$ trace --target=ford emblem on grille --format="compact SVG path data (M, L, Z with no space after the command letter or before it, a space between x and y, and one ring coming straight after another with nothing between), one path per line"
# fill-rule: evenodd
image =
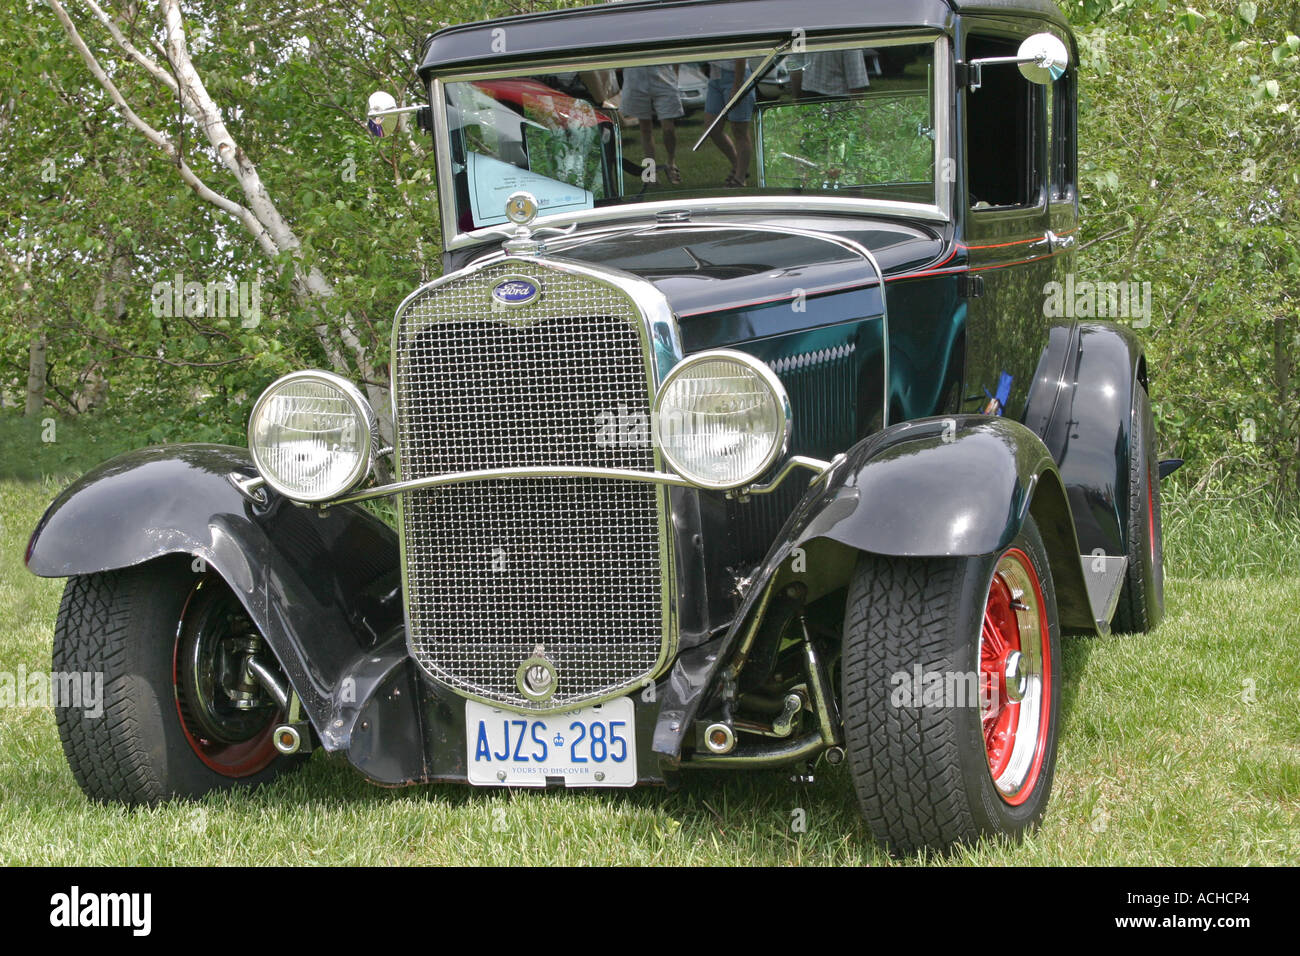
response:
M504 306L515 308L526 306L536 300L540 294L540 287L536 280L523 276L508 276L494 286L490 294L494 302Z

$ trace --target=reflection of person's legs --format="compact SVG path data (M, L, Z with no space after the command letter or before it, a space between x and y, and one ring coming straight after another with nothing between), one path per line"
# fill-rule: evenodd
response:
M732 141L725 131L726 122L717 124L710 135L710 139L720 150L734 169L737 159L736 149ZM704 120L706 127L714 122L716 115L705 115Z
M654 135L654 123L652 119L639 119L640 133L643 150L643 157L656 161L656 147ZM665 137L667 139L666 130Z
M735 155L733 159L733 177L743 184L747 178L753 153L753 143L751 133L751 122L747 120L742 122L731 122L732 132L735 145Z
M675 120L671 119L663 119L662 126L663 139L665 144L666 160L668 166L675 166L675 158L677 146L677 134Z
M713 125L731 96L734 83L734 71L727 69L717 69L711 68L712 72L707 89L704 121L706 128ZM726 120L713 127L710 137L734 170L737 160L736 148L726 131Z

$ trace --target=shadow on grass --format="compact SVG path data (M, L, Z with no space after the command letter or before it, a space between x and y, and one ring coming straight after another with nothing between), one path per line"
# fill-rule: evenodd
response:
M1073 714L1080 696L1080 677L1086 672L1088 662L1094 651L1098 641L1108 639L1088 634L1064 634L1061 639L1062 667L1061 679L1057 683L1060 695L1060 706L1058 714L1058 741L1064 738L1068 729L1071 725Z

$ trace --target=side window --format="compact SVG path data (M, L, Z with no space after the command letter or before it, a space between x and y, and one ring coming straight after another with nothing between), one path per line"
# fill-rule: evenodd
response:
M966 90L966 130L969 203L974 208L1034 207L1041 199L1044 176L1041 168L1047 137L1045 88L1028 81L1015 66L986 66L982 72L982 85L978 91ZM990 37L972 36L967 41L966 60L988 57L1015 56L1019 45L1016 41Z
M1075 72L1071 70L1053 84L1048 101L1051 107L1050 127L1051 133L1051 198L1055 201L1069 201L1075 196L1077 156L1077 118L1075 94Z

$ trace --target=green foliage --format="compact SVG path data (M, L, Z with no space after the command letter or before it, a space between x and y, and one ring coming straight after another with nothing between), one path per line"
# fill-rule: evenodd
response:
M538 174L591 191L595 199L605 198L604 181L601 171L602 147L599 128L594 125L573 124L567 128L561 126L552 115L541 113L541 118L550 120L551 128L526 127L524 131L531 169ZM540 111L526 110L525 116L530 119Z
M1292 507L1300 489L1300 398L1294 359L1300 345L1300 110L1300 5L1218 2L1194 8L1152 0L1085 0L1064 4L1078 26L1082 62L1081 175L1085 236L1081 264L1086 278L1104 281L1151 281L1155 303L1151 327L1143 330L1163 453L1189 460L1184 476L1200 494L1215 481L1235 495L1266 487L1276 503Z
M830 103L793 103L767 110L764 116L765 153L772 158L766 173L766 186L816 189L863 188L871 195L888 185L927 183L934 182L934 143L919 132L931 126L931 109L925 89Z
M305 265L320 268L335 295L304 308L284 259L269 259L236 221L195 197L164 156L127 125L87 72L47 5L31 0L0 0L0 235L0 408L22 406L31 344L45 335L48 361L45 416L99 409L137 442L215 434L237 442L252 398L274 377L295 368L330 365L313 328L323 323L333 340L350 324L384 376L393 309L411 289L439 273L438 199L423 135L370 136L362 116L368 93L382 87L409 104L424 96L413 73L424 38L442 24L567 4L450 0L407 10L381 0L326 5L301 18L290 1L196 0L185 3L194 59L231 129L301 242ZM1152 282L1155 311L1145 340L1164 454L1187 458L1184 478L1201 491L1216 481L1239 495L1264 484L1275 501L1294 500L1300 479L1300 395L1293 358L1300 350L1300 257L1296 223L1300 188L1300 0L1277 4L1214 0L1194 7L1160 0L1065 0L1062 6L1077 27L1081 58L1082 279ZM113 52L103 28L75 1L68 8L92 47L113 64L121 91L147 121L178 140L195 172L214 190L242 201L235 182L165 88ZM155 292L180 281L258 283L260 316L157 314ZM793 134L801 148L820 138L848 150L854 141L831 118ZM127 32L144 47L156 11L146 3ZM911 166L871 170L872 177L910 177Z
M1247 576L1300 575L1300 513L1279 514L1263 494L1237 495L1225 480L1214 481L1206 488L1195 488L1177 475L1162 482L1162 514L1166 573L1174 576L1219 579Z
M157 404L144 404L118 408L111 413L103 411L68 417L48 410L41 418L29 418L13 415L0 415L0 479L69 481L113 456L144 446L188 442L210 442L239 445L246 444L243 425L247 411L240 417L228 416L226 409L200 405L189 409L175 408L169 415L159 415Z

